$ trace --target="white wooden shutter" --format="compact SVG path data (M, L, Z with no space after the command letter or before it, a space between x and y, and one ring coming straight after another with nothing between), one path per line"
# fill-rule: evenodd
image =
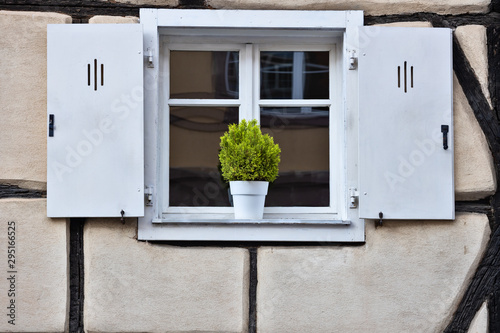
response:
M48 56L48 118L47 213L49 217L109 217L120 216L123 209L124 216L144 216L143 89L143 39L142 26L138 24L122 25L114 24L102 25L77 24L73 25L48 25Z
M453 131L452 108L452 37L450 29L430 28L360 27L359 31L360 39L359 72L359 197L360 218L379 218L381 212L384 219L454 219ZM443 138L447 126L447 149Z

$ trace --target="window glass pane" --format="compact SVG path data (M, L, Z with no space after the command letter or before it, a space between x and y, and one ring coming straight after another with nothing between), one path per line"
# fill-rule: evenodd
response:
M263 51L260 55L260 93L261 99L329 99L329 52L302 52L280 51Z
M278 178L270 187L266 200L266 206L329 206L330 197L329 190L329 111L328 107L262 107L261 112L261 127L263 132L269 133L280 146L282 152Z
M219 165L218 155L220 138L227 130L228 124L238 123L238 107L170 107L170 153L169 196L170 206L229 206L228 185L222 180L218 165Z
M239 75L239 53L236 51L170 51L170 98L216 99L238 99Z

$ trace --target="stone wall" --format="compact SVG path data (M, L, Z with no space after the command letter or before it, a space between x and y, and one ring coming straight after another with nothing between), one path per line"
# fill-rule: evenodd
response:
M238 332L449 332L491 333L500 332L498 281L500 241L496 171L500 162L500 129L497 116L499 68L494 66L500 43L499 3L485 0L456 0L452 1L408 0L312 1L228 0L184 1L169 0L97 1L75 1L0 1L0 134L0 204L2 268L0 275L0 331L7 332ZM456 27L454 47L455 180L457 212L455 221L391 221L378 228L369 221L366 226L366 243L357 245L210 243L149 243L136 241L137 220L128 218L124 224L117 219L50 219L46 217L46 29L48 23L137 23L138 9L142 7L257 9L365 10L367 24ZM8 268L9 228L15 224L15 265ZM12 298L16 301L14 313L9 309Z

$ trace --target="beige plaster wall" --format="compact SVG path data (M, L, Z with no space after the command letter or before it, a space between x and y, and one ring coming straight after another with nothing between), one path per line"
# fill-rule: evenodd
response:
M466 98L466 97L455 76L454 77L454 128L455 150L455 186L456 200L474 200L486 197L492 194L496 191L496 178L493 163L493 159L485 137Z
M139 18L134 16L128 16L124 17L118 16L103 16L99 15L97 16L93 16L93 17L89 19L89 23L92 24L135 24L139 23Z
M366 225L366 242L365 246L299 247L261 247L258 253L257 326L260 333L275 332L347 332L351 333L362 332L378 333L397 332L442 332L454 312L468 282L475 271L489 237L490 231L487 216L478 214L458 214L455 222L425 221L397 221L385 222L383 227L375 228L373 222Z
M129 219L124 225L117 219L94 219L87 221L84 232L85 246L85 327L90 332L240 332L246 332L248 319L249 263L248 251L242 248L194 247L175 247L136 241L136 219Z
M67 247L68 242L67 225L65 219L50 219L46 217L46 199L2 199L0 203L0 244L2 255L0 278L0 303L1 309L0 332L65 332L67 328L68 318L69 286ZM8 246L13 246L13 262L8 262ZM14 318L6 316L12 313L8 307L11 303L14 299ZM14 326L7 321L14 319ZM9 225L15 229L8 229Z
M329 332L334 328L341 332L382 332L394 331L439 332L448 322L485 248L490 232L486 215L458 213L455 222L388 222L377 230L372 223L366 223L367 244L358 246L290 247L261 247L258 253L258 332ZM85 327L90 332L246 332L248 323L248 301L249 261L247 249L234 247L176 247L136 241L136 220L128 220L124 225L113 219L91 219L85 226ZM13 183L32 188L46 188L46 23L71 23L70 16L52 13L0 11L0 59L9 59L0 63L0 133L0 184ZM18 326L14 329L0 320L0 331L62 332L67 329L68 300L67 225L64 220L47 219L44 199L1 199L0 218L3 222L16 221L19 227L19 309ZM496 181L488 144L456 79L454 79L456 197L460 200L475 200L496 192ZM206 0L215 8L365 9L368 15L421 11L452 14L485 12L490 1L432 1L428 0L344 1L277 1L255 0L241 1ZM484 28L468 26L457 30L457 36L483 87L487 77L485 57L474 50L485 50ZM137 23L137 17L98 17L91 18L90 23ZM482 311L473 325L482 333L485 315ZM152 1L157 4L176 5L177 1ZM0 305L9 301L3 291L0 295ZM6 244L6 232L0 234L0 245ZM5 290L6 278L0 278L0 291Z
M10 180L14 183L22 181L29 186L44 188L46 180L46 145L47 131L46 122L46 24L58 24L71 23L71 16L53 13L0 11L0 60L0 115L2 119L0 123L0 132L3 136L0 140L0 184Z
M428 12L442 14L451 14L455 15L465 13L484 13L488 11L490 0L359 0L355 1L349 0L286 0L277 1L273 0L207 0L207 4L217 9L296 9L319 10L364 10L366 15L379 15L404 14L418 12Z
M493 159L486 140L463 91L456 77L454 77L454 111L455 139L455 184L457 200L473 200L482 198L492 194L496 191L496 177L493 164ZM469 25L456 28L455 34L480 83L482 91L491 106L491 100L488 88L488 66L487 51L486 28L478 25ZM477 147L481 147L474 156L470 154ZM467 135L472 132L477 135Z
M488 70L487 47L486 27L478 25L469 25L465 26L460 26L456 28L455 35L464 51L464 52L477 76L481 86L482 91L489 103L490 107L492 107L490 95L488 87Z

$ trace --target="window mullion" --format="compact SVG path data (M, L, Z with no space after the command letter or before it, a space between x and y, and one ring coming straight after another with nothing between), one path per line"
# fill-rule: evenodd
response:
M240 109L239 113L240 119L252 119L253 97L252 91L253 89L253 83L252 48L253 48L252 44L246 44L241 53L240 60L240 98L241 102Z
M165 80L160 81L162 85L160 91L161 100L163 108L159 113L159 117L161 124L159 132L159 136L161 141L159 152L159 165L161 166L162 172L158 172L159 183L161 184L161 189L158 196L159 207L157 208L160 215L162 215L165 210L169 205L170 171L170 107L168 104L170 97L170 76L171 72L170 67L171 50L165 43L165 56L164 56L162 69Z
M257 120L260 124L260 49L259 45L254 45L253 50L252 56L253 72L252 71L253 77L253 110L252 108L253 114L253 118Z
M226 106L230 107L231 106L236 106L234 107L240 106L241 103L239 99L171 99L167 102L169 106Z
M329 118L330 133L329 136L329 147L330 155L329 159L330 171L330 207L336 207L341 214L342 208L339 209L338 201L341 197L346 189L344 183L343 166L343 157L345 137L344 115L341 111L343 106L339 104L342 99L342 90L335 87L340 86L339 81L335 79L341 76L340 72L343 67L337 63L337 50L335 46L329 50L329 62L330 66L329 77L329 95L331 103L330 107Z
M292 107L326 107L332 105L332 99L325 99L321 100L313 99L304 99L300 100L288 99L263 99L259 101L261 107L271 106Z

